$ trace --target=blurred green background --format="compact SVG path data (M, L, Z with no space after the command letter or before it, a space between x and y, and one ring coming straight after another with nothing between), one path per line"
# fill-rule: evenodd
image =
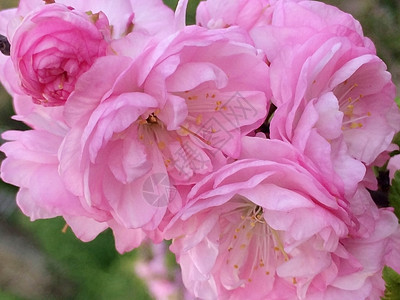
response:
M0 182L0 300L7 299L133 299L137 300L150 299L146 286L134 273L134 263L140 254L138 249L122 256L116 252L111 231L106 231L92 242L84 243L77 239L70 230L62 234L65 222L59 218L32 222L17 209L15 202L15 194L17 189ZM386 63L395 83L399 87L400 77L400 2L396 0L328 0L324 2L339 6L342 10L352 13L362 24L365 34L373 40L377 48L378 54ZM13 112L10 96L0 87L0 132L11 129L25 129L24 124L10 120ZM197 0L189 0L188 23L194 23L195 7L199 4ZM16 6L17 0L0 0L0 10ZM166 4L175 9L177 0L164 0ZM0 159L5 157L0 152Z

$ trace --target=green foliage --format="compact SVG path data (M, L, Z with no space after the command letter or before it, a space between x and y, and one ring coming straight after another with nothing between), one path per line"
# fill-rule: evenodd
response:
M187 25L190 25L195 24L195 19L196 9L198 5L201 0L189 0L188 3L187 13L186 17L186 21ZM170 7L175 10L176 6L177 6L178 0L163 0L164 3Z
M400 149L400 132L398 132L393 138L392 143L398 146L399 148ZM396 150L395 150L388 154L392 157L396 155L399 155L400 154L400 150Z
M95 299L103 300L110 299L129 299L146 300L151 299L144 284L134 273L134 262L136 258L136 251L122 255L120 255L115 249L113 237L111 231L107 231L101 234L93 241L85 243L76 238L69 228L66 233L61 232L66 222L61 218L57 218L48 220L39 220L32 223L24 216L18 213L13 220L16 224L30 233L35 241L39 244L44 253L52 260L51 271L60 276L59 285L69 285L68 297L78 300Z
M398 132L394 137L392 141L392 143L396 144L396 145L400 146L400 132Z
M21 298L14 295L8 293L1 290L0 291L0 299L5 300L24 300L22 299Z
M17 6L18 2L17 0L1 0L0 5L0 9L5 9L15 7Z
M392 181L392 184L389 191L389 202L391 206L395 209L395 213L398 218L400 219L400 170L399 170L397 171L396 171L395 175Z
M389 267L385 266L383 270L383 279L385 280L386 284L386 288L384 296L381 300L400 300L400 275L394 271L394 270Z

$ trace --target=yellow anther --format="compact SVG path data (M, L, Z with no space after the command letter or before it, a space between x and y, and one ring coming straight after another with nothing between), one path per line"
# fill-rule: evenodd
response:
M160 141L158 144L158 148L161 150L165 149L166 145L164 142Z
M350 128L353 129L360 128L364 125L361 123L353 122L352 124L351 122Z
M164 164L166 167L170 167L169 166L171 162L171 160L170 159L166 159L165 161L164 159Z
M63 228L62 229L62 233L66 233L69 226L68 224L65 224Z
M199 114L196 118L196 124L199 125L202 123L202 114Z

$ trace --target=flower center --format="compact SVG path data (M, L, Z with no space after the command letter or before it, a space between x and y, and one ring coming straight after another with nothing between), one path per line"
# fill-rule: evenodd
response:
M261 206L247 204L246 206L241 206L230 212L224 215L224 220L220 227L224 230L221 236L221 245L227 248L226 263L227 267L241 280L246 280L250 282L258 276L274 274L276 267L290 258L286 252L279 232L270 227L264 217L263 210ZM294 277L293 283L297 282Z
M149 124L155 124L159 123L159 118L158 120L157 116L153 113L152 112L146 120L146 123Z
M342 130L350 129L363 128L363 121L367 118L371 116L371 112L361 112L357 111L357 104L362 100L363 96L361 93L354 97L349 96L355 94L355 91L359 85L356 83L353 84L346 89L344 91L340 97L338 97L339 105L340 110L344 113L344 116L342 126ZM347 81L343 81L342 88L348 85Z

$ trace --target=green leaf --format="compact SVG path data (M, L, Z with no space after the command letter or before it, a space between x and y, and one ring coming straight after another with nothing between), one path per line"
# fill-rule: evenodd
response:
M384 297L382 297L382 300L400 300L400 275L391 268L387 266L385 266L383 270L383 278L385 281L386 285L386 289L384 295Z
M400 97L396 97L395 100L395 101L400 109Z
M392 143L396 144L396 145L400 146L400 132L398 132L393 138Z
M394 208L394 212L400 221L400 170L399 170L397 171L396 171L395 175L392 181L392 184L389 191L389 201L390 205Z
M189 0L188 3L187 10L186 21L187 25L191 25L196 23L195 18L196 14L196 10L200 0ZM174 10L175 10L178 2L178 0L163 0L164 3L168 6Z

